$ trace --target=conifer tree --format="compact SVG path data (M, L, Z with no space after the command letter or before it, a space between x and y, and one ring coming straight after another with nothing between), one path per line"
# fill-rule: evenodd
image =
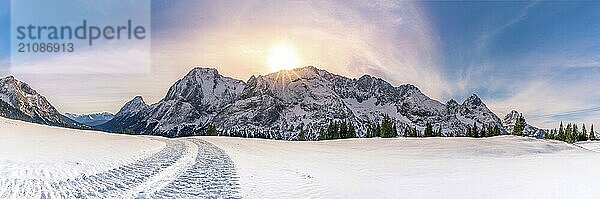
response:
M298 141L305 141L305 132L303 128L302 128L300 132L298 133L297 138Z
M556 137L557 137L557 140L564 141L566 140L565 132L564 130L564 126L562 122L560 124L558 133Z
M522 114L520 114L517 118L515 122L515 124L513 128L512 134L518 136L523 136L523 132L526 123L524 118Z
M588 139L588 134L584 123L582 126L582 132L581 132L579 137L579 141L587 141Z
M472 132L473 137L478 138L479 136L479 132L476 122L474 122Z
M432 137L434 133L433 130L433 128L430 122L427 122L426 125L426 127L424 131L424 137Z
M208 124L206 131L206 135L209 136L217 136L217 131L215 125L211 123L212 124Z
M339 128L339 132L340 138L347 138L348 136L348 130L347 123L348 122L345 121L341 122Z
M499 125L495 125L493 128L493 131L492 136L496 136L500 135L500 130L498 126Z
M480 132L480 137L487 137L487 128L485 124L484 125L483 123L482 128Z
M467 126L467 131L465 135L467 137L472 137L472 130L470 126Z
M356 138L356 130L353 124L351 122L347 125L349 125L348 128L348 138Z
M397 137L397 132L395 123L394 123L388 115L384 115L384 117L381 126L381 136L382 138L386 138Z
M568 143L574 143L576 140L574 135L573 134L573 128L571 124L569 123L566 128L565 131L565 141Z
M580 138L581 137L580 133L578 129L578 127L576 123L574 123L572 127L573 127L573 129L572 134L575 142L577 142Z
M590 130L589 140L596 140L596 138L595 133L593 128L593 124L592 123Z

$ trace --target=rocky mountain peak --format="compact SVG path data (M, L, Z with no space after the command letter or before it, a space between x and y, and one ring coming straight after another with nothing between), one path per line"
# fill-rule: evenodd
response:
M116 115L116 116L120 116L128 114L134 113L147 107L149 106L144 102L142 96L135 96L133 99L126 103L124 105L119 111Z
M26 116L19 116L18 119L44 124L67 127L80 127L79 124L69 119L62 115L49 103L45 97L41 95L34 89L28 85L28 84L17 79L13 76L8 76L0 79L0 100L2 101L13 109L11 112L20 112L19 114ZM11 117L6 112L2 114ZM0 111L9 111L7 110L0 110Z
M515 110L511 110L504 118L504 122L505 121L509 123L511 122L514 123L514 122L520 115L520 113L519 112Z
M453 99L451 99L445 104L450 107L455 107L460 105Z
M462 103L464 104L462 105L472 105L479 106L483 104L482 100L474 93Z

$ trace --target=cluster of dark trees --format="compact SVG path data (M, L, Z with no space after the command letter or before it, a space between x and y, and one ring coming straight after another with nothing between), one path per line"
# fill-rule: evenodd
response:
M217 136L218 134L217 130L214 124L211 123L207 125L205 133L206 136Z
M354 126L351 122L344 121L338 122L339 121L334 121L329 123L326 129L322 129L319 133L319 140L344 139L347 138L356 138L356 130ZM304 140L305 134L304 130L301 130L301 131L298 136L298 140Z
M578 128L577 124L568 123L566 129L561 121L559 129L553 129L543 135L545 139L550 139L564 141L568 143L574 143L578 141L597 140L594 129L592 124L589 132L588 132L584 123L580 132L579 128Z
M525 119L522 114L520 114L517 118L515 122L515 124L511 133L513 135L520 136L524 136L523 130L524 131L526 124L526 123Z
M269 133L265 133L255 134L247 131L243 131L223 132L219 132L214 124L210 123L205 128L204 135L207 136L219 136L226 135L232 137L252 138L273 139Z
M395 122L387 115L384 115L382 122L375 125L376 126L369 127L367 128L367 132L365 136L365 137L369 138L374 137L378 137L387 138L398 137L398 134Z
M474 122L473 126L468 126L465 135L465 137L472 137L477 138L486 137L499 136L501 133L500 127L496 125L492 126L493 125L488 125L484 124L480 129Z
M426 128L421 132L420 132L415 128L405 128L402 135L404 137L439 137L443 136L441 126L436 129L438 130L434 130L432 124L429 122L426 123Z

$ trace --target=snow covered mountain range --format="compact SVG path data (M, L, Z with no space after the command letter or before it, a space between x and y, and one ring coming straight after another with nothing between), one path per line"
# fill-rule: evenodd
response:
M246 82L221 75L216 69L196 67L171 87L165 97L155 104L147 105L139 95L125 104L113 119L96 127L108 131L176 137L204 134L208 125L215 125L220 135L247 135L251 137L265 137L277 139L294 139L301 130L305 130L307 139L316 139L319 131L334 121L346 121L355 126L358 136L364 136L368 127L375 125L381 121L384 115L389 115L396 124L399 132L406 128L423 129L429 121L436 128L441 127L444 134L461 135L466 131L467 127L475 123L479 126L486 125L499 126L503 133L508 133L500 118L490 111L480 98L474 94L460 104L452 99L445 104L425 96L417 87L409 84L394 86L382 79L366 75L356 79L341 76L310 66L290 70L285 70L265 75L253 76Z
M39 94L27 84L16 79L12 76L8 76L0 79L0 116L8 118L43 124L55 126L74 128L85 128L85 126L62 115L47 101L45 97Z
M114 114L113 114L109 112L99 112L97 113L80 114L70 113L65 113L64 115L69 118L80 123L90 126L96 126L105 123L110 120L114 117Z

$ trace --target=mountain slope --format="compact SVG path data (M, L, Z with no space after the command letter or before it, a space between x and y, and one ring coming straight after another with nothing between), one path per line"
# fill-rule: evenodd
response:
M96 126L105 123L110 120L114 117L114 114L107 112L98 112L100 113L79 114L69 113L65 113L64 115L69 118L77 122L90 126Z
M210 120L215 115L224 107L236 100L244 87L244 82L242 81L220 75L216 69L208 68L195 68L173 85L162 100L149 106L144 103L141 97L136 97L122 108L111 121L99 126L100 129L111 131L132 131L136 133L174 137L186 136L198 134Z
M364 136L368 127L373 126L380 122L384 115L389 115L396 124L399 132L407 128L415 128L422 130L427 123L432 123L435 128L441 127L445 135L462 135L469 125L498 125L506 133L501 120L492 112L487 107L477 95L472 96L459 105L454 99L445 104L429 98L416 87L409 84L394 86L382 79L365 75L357 79L348 78L309 66L286 71L286 70L266 75L252 76L247 83L220 75L215 69L203 68L195 68L170 88L164 99L152 105L147 105L138 97L125 105L112 120L100 126L101 129L118 132L127 131L142 134L159 135L173 137L204 134L208 124L214 124L222 135L272 138L277 139L294 139L301 130L305 130L307 139L316 139L320 131L333 121L347 121L356 127L358 137Z
M330 121L348 121L356 127L358 136L364 136L368 126L373 126L380 122L384 115L389 115L396 123L400 132L407 127L421 129L430 121L436 128L441 127L444 133L456 135L464 132L467 126L477 122L478 127L484 124L502 126L501 120L487 108L483 102L475 95L466 100L462 105L458 105L455 112L448 112L448 106L426 96L415 86L408 84L395 87L383 80L366 75L358 79L352 79L334 74L310 66L289 71L282 71L264 76L253 77L248 82L239 100L223 110L223 114L217 115L213 122L223 129L225 134L238 134L242 132L242 136L259 137L266 137L278 139L293 139L295 135L303 129L307 132L308 139L316 139L318 132L324 128Z
M0 99L3 103L0 105L7 108L0 109L0 114L4 117L43 124L54 126L68 127L73 128L85 128L85 126L66 117L61 114L47 101L45 97L39 94L27 84L16 79L12 76L8 76L0 79Z

